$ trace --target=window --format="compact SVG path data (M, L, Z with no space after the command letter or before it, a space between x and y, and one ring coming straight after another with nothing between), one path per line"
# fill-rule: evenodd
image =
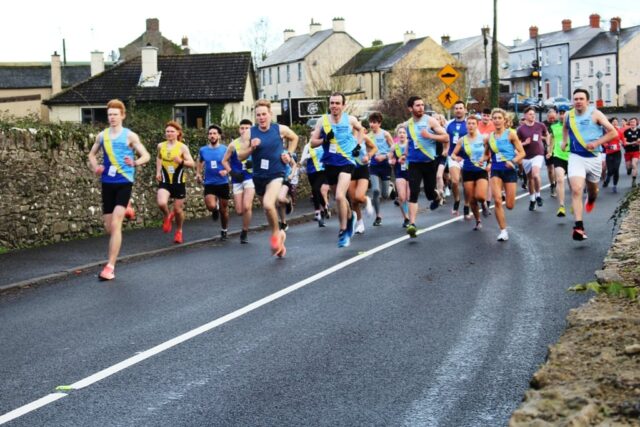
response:
M544 50L542 54L543 58L543 64L546 66L550 65L549 64L549 52L548 50Z
M194 105L192 106L175 106L173 114L174 120L181 124L184 128L189 128L204 129L208 124L207 118L208 116L208 106L204 105Z
M286 66L286 81L289 82L290 82L290 66L288 63Z
M83 124L99 124L108 125L107 110L106 108L81 108L81 116Z
M559 76L557 79L557 95L555 95L559 97L563 96L563 93L562 80Z
M594 100L595 99L594 96L594 90L593 86L589 86L588 88L589 94L589 98L590 100Z
M519 65L518 69L521 70L523 69L523 58L522 54L520 54L518 55L519 61L518 59Z
M273 84L272 75L272 68L269 68L269 85L272 85Z
M301 81L302 79L302 63L298 63L297 65L298 71L298 81Z
M593 77L594 73L594 64L593 60L589 60L588 66L589 65L588 71L588 75L589 77Z
M577 79L581 78L580 77L580 64L581 63L577 62L575 64L575 74L574 78Z
M276 69L277 76L277 80L276 78L278 84L282 83L281 82L280 77L280 69L279 65Z
M557 50L557 63L560 64L562 63L562 50L563 49L559 48Z
M610 75L611 73L611 60L610 58L606 58L605 61L605 73L606 75Z
M612 102L611 101L611 86L610 84L606 84L605 87L605 101L608 103Z

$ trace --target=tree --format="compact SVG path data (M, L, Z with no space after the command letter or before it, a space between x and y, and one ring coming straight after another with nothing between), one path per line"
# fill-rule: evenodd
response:
M493 28L491 60L491 107L495 108L499 106L499 91L500 89L498 56L497 21L497 0L493 0Z
M267 56L269 52L274 46L276 42L276 37L271 28L269 20L265 17L261 17L248 28L245 34L248 34L245 39L245 43L252 52L254 67L257 67Z

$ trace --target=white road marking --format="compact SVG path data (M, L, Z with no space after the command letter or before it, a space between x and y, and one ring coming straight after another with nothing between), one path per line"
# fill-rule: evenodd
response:
M149 358L244 315L310 284L349 266L363 259L409 239L409 235L405 235L363 252L328 269L300 281L237 310L194 329L145 351L138 353L131 357L76 382L68 386L72 390L78 390L86 387ZM0 425L30 412L34 411L67 395L63 393L53 393L0 416ZM458 216L420 230L416 234L422 234L434 230L463 219L463 216ZM519 199L528 196L528 192L515 197ZM548 184L540 189L548 187Z

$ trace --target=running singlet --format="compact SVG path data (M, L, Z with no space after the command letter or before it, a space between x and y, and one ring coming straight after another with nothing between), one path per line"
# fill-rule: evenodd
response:
M160 151L160 155L162 163L161 175L163 183L174 184L186 182L186 177L184 174L183 164L178 164L172 159L176 157L181 157L181 148L183 143L177 140L169 150L167 141L161 142Z
M406 144L402 145L398 143L394 147L394 154L396 158L396 162L394 168L396 178L400 177L401 178L407 178L407 173L409 165L407 160L404 164L400 163L399 159L403 156L406 146Z
M509 129L505 129L501 135L500 134L496 140L495 132L490 133L489 144L491 152L492 164L492 170L511 170L504 162L511 161L515 158L516 154L515 148L509 139L510 132L514 132Z
M635 127L637 128L633 129L630 128L624 131L624 136L627 142L628 143L632 143L637 142L640 138L640 128ZM625 145L625 152L633 152L640 151L640 147L637 143L633 145Z
M569 156L569 150L568 145L564 152L561 147L563 140L563 124L558 121L549 126L553 140L553 157L563 160L567 161Z
M373 140L378 149L375 155L371 158L371 162L370 162L372 166L379 164L388 164L388 159L387 161L386 156L388 153L390 148L385 138L384 130L380 130L380 132L375 135L372 131L369 135L369 138ZM374 158L378 155L385 155L385 161L379 162Z
M353 129L349 121L349 117L346 113L342 113L339 123L335 124L331 122L329 115L326 114L322 116L323 124L320 136L324 138L332 129L335 137L327 143L323 143L323 147L324 151L322 161L325 165L336 166L341 166L354 165L355 161L351 153L358 143L353 135Z
M367 148L366 144L363 140L360 144L360 152L359 156L355 159L356 164L356 168L368 167L369 166L369 162L364 162L364 157L368 155L367 152Z
M253 173L254 177L262 179L272 179L285 176L286 165L282 162L281 157L284 150L278 123L271 123L269 127L266 131L262 131L258 126L251 127L250 139L258 138L262 141L255 149L252 154L253 168Z
M466 120L458 121L454 119L447 124L446 130L449 136L450 143L447 155L451 156L459 139L467 134Z
M484 141L484 136L481 134L477 134L474 140L470 140L468 135L462 136L462 145L460 153L464 160L462 168L465 171L476 172L485 170L486 162L480 163L480 160L484 154L485 150Z
M622 129L616 127L617 137L610 141L604 146L606 154L611 154L619 152L623 146L624 136Z
M424 115L416 123L412 116L407 123L408 137L408 154L407 158L410 163L427 163L434 160L436 153L436 143L434 140L425 138L421 135L422 130L433 131L429 126L429 116Z
M252 162L251 156L244 160L240 161L237 154L241 147L240 141L239 137L232 142L235 149L231 155L229 160L230 166L233 172L240 172L244 175L243 182L252 178L252 169L247 167L247 161ZM233 179L232 177L232 183L241 183Z
M129 157L134 161L134 150L128 144L128 139L129 129L123 128L119 135L115 139L111 139L110 132L110 127L104 130L101 139L101 143L104 155L104 170L101 177L102 183L131 183L134 181L135 167L126 165L124 158Z
M208 145L200 148L199 155L200 160L204 163L204 185L221 185L228 184L228 177L219 175L221 171L225 170L222 161L226 152L227 147L219 143L217 147L212 147Z
M324 170L324 166L321 160L324 153L322 146L314 147L309 146L309 158L306 163L306 170L308 174L319 172Z
M587 149L585 145L600 138L603 134L603 129L600 125L593 123L592 117L595 107L589 106L584 114L580 115L576 114L575 109L571 109L567 115L566 120L566 125L568 129L570 148L570 152L587 158L594 157L598 157L600 152L599 148L593 151Z

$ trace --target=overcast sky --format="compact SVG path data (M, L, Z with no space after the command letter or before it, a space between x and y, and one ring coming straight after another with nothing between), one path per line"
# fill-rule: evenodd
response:
M370 46L373 39L381 39L385 44L401 41L405 32L411 30L419 37L428 36L439 42L442 35L448 34L452 40L478 35L482 26L492 26L492 0L460 0L448 2L421 1L389 2L329 0L314 3L297 0L271 1L244 0L234 1L172 1L158 0L146 2L116 0L79 3L66 0L2 1L2 23L0 27L0 62L49 61L54 50L62 54L62 38L66 40L67 61L90 61L90 51L99 50L108 53L126 45L144 33L146 18L158 18L162 35L180 45L182 36L188 36L191 49L196 53L250 50L255 23L264 17L268 22L274 49L282 42L282 31L287 28L295 30L297 35L308 33L311 18L326 28L331 28L332 19L337 16L344 17L347 32L364 46ZM570 18L575 26L588 25L590 13L601 14L603 28L608 28L610 17L621 16L623 28L640 24L640 7L633 0L617 0L610 3L599 0L498 0L498 40L509 46L515 38L527 39L529 26L536 25L541 33L561 30L561 19Z

